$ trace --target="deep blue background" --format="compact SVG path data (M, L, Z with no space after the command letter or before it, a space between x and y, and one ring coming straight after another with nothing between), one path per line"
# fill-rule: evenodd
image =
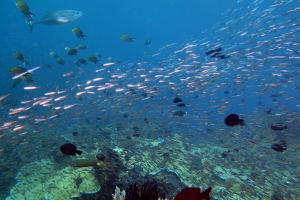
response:
M1 20L0 24L1 36L1 72L4 76L0 83L2 85L11 85L10 74L9 76L6 70L21 63L12 56L14 51L20 51L30 63L31 67L48 64L53 65L51 70L44 69L36 72L35 80L39 82L50 75L53 79L62 78L54 75L63 68L66 71L70 71L74 65L73 61L77 58L66 55L65 47L75 47L78 43L83 43L89 46L89 51L82 51L78 57L85 57L99 51L103 56L104 62L109 55L117 60L133 62L143 60L151 60L142 53L147 49L152 54L156 53L159 48L173 42L184 43L186 39L197 34L216 23L223 17L220 15L236 3L231 1L221 3L217 0L211 1L136 1L132 0L128 1L75 1L71 0L37 1L31 0L25 1L30 8L31 12L35 14L34 20L37 20L45 15L48 10L49 12L63 9L72 9L81 11L85 14L76 21L69 24L49 27L46 25L35 25L32 35L29 33L29 29L22 15L16 7L14 1L8 0L2 2L0 8L1 18L6 20ZM81 40L74 36L71 30L75 26L80 27L87 36L86 41ZM61 66L55 63L53 58L48 53L52 51L57 52L59 56L66 61L66 66ZM125 43L118 38L123 34L128 34L137 39L134 43ZM146 48L143 44L146 39L150 39L154 42L151 46Z
M61 74L71 71L78 71L73 62L79 57L84 57L99 52L103 55L102 61L107 63L107 57L112 57L123 62L134 62L145 61L150 62L156 58L145 56L143 52L148 49L152 55L158 52L161 47L171 43L185 44L190 37L195 36L199 39L207 36L213 45L219 38L212 35L201 34L201 32L219 22L223 18L222 13L229 9L234 9L238 4L234 1L226 1L208 0L198 1L194 0L182 1L137 1L133 0L121 1L87 1L71 0L37 1L31 0L25 1L35 15L34 20L38 20L45 15L47 11L51 12L62 9L70 9L79 10L85 14L77 20L69 24L49 27L41 24L35 25L33 33L29 34L29 29L22 15L15 5L15 0L6 0L0 3L1 19L0 23L1 41L0 72L2 76L0 80L1 90L1 95L9 93L21 98L26 93L21 86L10 91L9 87L12 83L11 75L6 71L14 66L20 66L21 62L13 57L13 52L20 51L30 63L30 68L37 66L52 65L51 69L44 68L34 72L34 79L44 92L53 90L53 82L57 82L60 90L64 89L67 78ZM80 52L78 56L67 56L64 47L75 47L80 43L86 44L90 48ZM87 36L85 41L74 36L71 30L75 26L80 27ZM67 62L65 66L57 64L48 53L54 51ZM90 63L85 67L91 71L82 75L82 80L86 81L98 66ZM128 34L137 39L134 43L127 43L120 40L121 34ZM261 88L238 92L238 94L244 94L243 98L248 98ZM278 7L272 14L286 12L289 7L293 7L293 3L285 8ZM246 7L238 14L232 14L233 19L249 12ZM261 76L267 79L273 70L271 67L269 71L262 71ZM151 39L154 43L147 48L143 43L147 39ZM272 2L265 1L261 9L267 9ZM248 27L249 30L261 28L263 24L256 27ZM267 103L272 104L272 99L267 96ZM253 98L253 102L257 102L259 94ZM219 92L222 96L224 90L233 88L225 88ZM279 89L269 89L277 94ZM231 73L228 80L237 74ZM290 16L280 18L287 21ZM231 46L230 41L223 45ZM232 103L239 103L240 97L238 99ZM246 85L237 85L240 89ZM243 1L238 6L248 3ZM244 36L240 41L247 40ZM240 49L247 47L236 46ZM22 86L29 85L22 82ZM229 37L227 34L220 37ZM265 82L273 82L273 79ZM282 54L287 53L282 50ZM243 28L242 26L235 29Z

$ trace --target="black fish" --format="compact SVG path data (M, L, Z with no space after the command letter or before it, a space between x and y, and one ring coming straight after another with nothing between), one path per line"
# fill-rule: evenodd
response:
M221 155L222 158L228 158L230 151L229 149L228 151L224 151Z
M277 123L273 124L272 122L271 127L272 130L277 130L281 131L282 130L287 129L287 128L286 124L285 126L280 123Z
M100 153L96 155L96 159L102 161L106 160L105 159L105 156L101 153Z
M69 143L67 143L63 145L60 148L60 150L63 154L68 155L76 156L76 154L81 155L82 153L82 151L76 149L78 148L74 145Z
M172 102L177 104L177 106L181 107L186 106L184 105L186 104L182 103L182 99L177 97L173 100L174 101Z
M270 97L279 97L283 95L281 94L272 94L274 95L270 95Z
M173 103L177 103L182 102L182 99L181 99L177 97L177 99L176 97L173 101Z
M283 140L276 142L273 144L272 144L271 148L276 151L278 152L282 152L286 150L287 148L286 142Z
M227 90L223 92L225 93L223 94L227 94L231 93Z
M101 117L97 117L96 120L96 121L100 121L101 119Z
M211 54L214 54L209 57L210 58L215 58L226 59L230 57L230 56L223 55L221 51L222 51L222 48L218 48L218 49L211 50L207 52L206 53L207 56Z
M123 117L126 118L129 116L126 114L124 114Z
M176 105L179 107L182 107L186 105L184 103L180 103Z
M206 52L206 54L207 56L213 53L217 52L221 52L222 50L222 48L217 48L219 49L210 50Z
M147 45L148 46L152 44L152 41L149 39L145 41L144 44L145 45Z
M132 135L134 137L139 137L141 135L137 133Z
M243 119L239 119L239 116L235 114L231 114L227 116L224 121L227 126L231 126L231 127L239 125L245 125L245 123Z
M139 131L139 127L135 126L133 128L134 131Z
M78 136L78 132L74 132L72 133L76 138Z
M226 59L230 57L230 56L221 55L219 56L215 56L218 58L222 59Z

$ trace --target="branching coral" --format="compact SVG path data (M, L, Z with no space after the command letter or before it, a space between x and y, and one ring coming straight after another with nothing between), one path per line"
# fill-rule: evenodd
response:
M125 198L126 194L124 190L122 191L120 191L120 187L119 189L116 185L115 194L112 195L113 199L114 200L125 200Z

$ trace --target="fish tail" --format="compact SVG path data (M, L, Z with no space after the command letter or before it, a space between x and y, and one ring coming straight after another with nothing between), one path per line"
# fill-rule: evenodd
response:
M284 129L287 129L287 125L286 126L285 124Z
M208 188L200 194L202 194L202 199L210 200L210 196L209 193L211 192L212 188L213 187L210 187Z
M31 22L30 21L29 26L30 33L32 33L34 25L34 24L35 23Z
M78 150L76 150L76 153L79 155L83 154L82 153L82 151Z

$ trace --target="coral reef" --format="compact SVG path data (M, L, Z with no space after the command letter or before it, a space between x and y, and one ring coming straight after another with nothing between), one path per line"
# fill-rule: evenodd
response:
M115 193L112 195L113 199L114 200L125 200L125 198L126 194L124 190L122 191L119 190L121 189L116 186Z
M90 167L82 168L76 168L66 167L59 170L56 166L52 161L48 160L41 160L29 164L22 167L20 171L16 176L17 184L11 188L10 192L10 196L5 199L8 200L16 200L14 199L23 200L27 199L64 200L69 199L72 197L77 197L81 195L81 193L94 193L100 190L100 185L96 182Z
M100 185L101 185L101 190L95 196L100 197L104 199L112 199L111 194L115 191L116 185L122 186L122 181L119 180L120 174L126 169L123 164L119 157L119 155L114 151L108 148L107 149L103 149L102 151L105 155L104 164L105 162L106 167L104 168L98 167L94 167L93 170L95 178Z

